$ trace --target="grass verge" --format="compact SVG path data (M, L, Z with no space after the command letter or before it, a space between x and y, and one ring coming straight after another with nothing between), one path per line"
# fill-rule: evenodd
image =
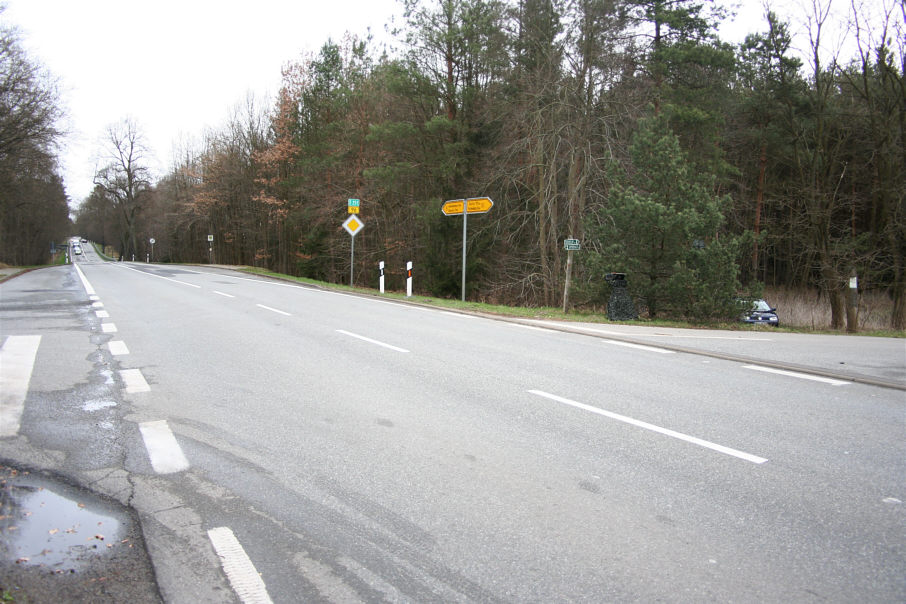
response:
M241 267L243 272L311 285L322 288L406 301L452 310L462 310L511 317L607 324L618 324L691 329L714 329L740 331L762 331L840 335L851 335L904 338L906 333L876 328L867 329L856 334L844 334L838 331L811 326L803 326L788 324L776 328L727 322L695 323L682 321L659 319L654 320L642 319L635 321L612 322L603 313L585 309L575 309L566 314L560 308L546 307L536 307L532 308L504 306L419 295L408 297L402 292L389 292L382 294L371 288L354 287L286 275L254 267Z

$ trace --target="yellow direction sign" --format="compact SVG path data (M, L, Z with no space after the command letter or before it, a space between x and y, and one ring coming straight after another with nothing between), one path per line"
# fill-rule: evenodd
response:
M489 198L484 197L480 198L472 198L465 200L450 200L445 202L442 207L442 211L446 216L457 215L462 215L465 205L467 214L480 214L489 212L495 203Z

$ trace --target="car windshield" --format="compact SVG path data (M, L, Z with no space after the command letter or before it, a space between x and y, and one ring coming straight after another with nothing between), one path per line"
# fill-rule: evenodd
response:
M758 311L770 311L771 309L770 305L764 300L754 300L752 309Z

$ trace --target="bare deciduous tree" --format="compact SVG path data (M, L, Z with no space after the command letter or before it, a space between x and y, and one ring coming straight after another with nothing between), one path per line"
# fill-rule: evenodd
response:
M147 150L143 142L143 138L135 121L129 118L107 128L104 165L96 170L94 184L102 189L119 212L122 223L119 235L121 256L129 258L137 252L136 229L136 220L141 208L142 198L151 189L151 176L148 164Z

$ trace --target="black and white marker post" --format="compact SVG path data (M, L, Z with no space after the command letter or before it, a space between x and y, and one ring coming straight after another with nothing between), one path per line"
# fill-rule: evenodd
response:
M407 276L406 287L407 297L412 297L412 268L413 264L410 260L406 265L407 272Z

